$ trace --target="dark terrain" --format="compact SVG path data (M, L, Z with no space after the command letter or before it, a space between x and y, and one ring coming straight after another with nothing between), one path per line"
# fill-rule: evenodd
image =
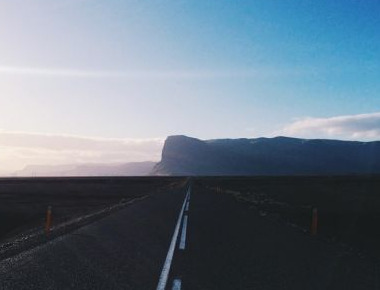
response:
M34 228L43 229L46 215L47 207L52 205L52 210L53 226L73 219L74 218L93 213L116 204L128 202L130 200L152 194L160 190L165 190L179 183L182 179L176 178L135 177L77 178L52 178L4 178L0 179L0 242L5 239Z
M172 177L140 179L82 179L70 180L66 186L64 180L55 180L52 184L39 180L39 192L45 187L60 193L68 192L79 194L85 188L102 196L110 192L151 193L148 198L142 199L72 231L5 259L0 259L0 289L155 289L169 248L181 209L185 203L185 196L189 191L189 205L184 214L188 217L186 248L179 250L177 240L166 289L171 289L175 280L182 280L182 289L283 289L348 290L379 289L379 266L376 246L380 241L377 228L378 224L380 177L351 177L201 177L189 179ZM319 209L319 230L316 238L308 233L310 223L312 206ZM97 202L90 195L85 198ZM24 188L30 188L28 179ZM97 199L104 206L104 200Z
M343 246L354 251L358 251L363 254L380 259L380 176L342 176L318 177L312 176L310 177L206 177L198 179L199 183L223 194L229 194L251 207L260 211L261 215L284 224L295 227L304 232L309 234L312 218L312 208L318 208L318 237Z

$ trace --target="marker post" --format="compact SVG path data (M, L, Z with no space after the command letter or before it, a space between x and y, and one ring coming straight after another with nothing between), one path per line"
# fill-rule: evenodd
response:
M312 213L311 229L310 232L312 236L316 236L317 235L318 221L318 213L317 208L313 208Z
M47 210L45 226L45 232L46 236L48 236L50 232L51 228L52 216L52 207L50 206L48 206Z

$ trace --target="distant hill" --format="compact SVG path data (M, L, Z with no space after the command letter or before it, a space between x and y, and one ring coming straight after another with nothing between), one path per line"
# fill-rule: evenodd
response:
M380 173L380 142L362 142L315 139L311 140L283 137L247 139L233 139L201 140L184 136L169 136L165 142L162 154L162 160L154 168L152 173L158 175L333 175L356 174L369 174Z
M132 163L114 164L99 164L59 165L55 166L41 165L31 165L27 166L22 170L15 172L15 176L86 176L140 176L149 175L153 168L156 163L154 162L130 162Z

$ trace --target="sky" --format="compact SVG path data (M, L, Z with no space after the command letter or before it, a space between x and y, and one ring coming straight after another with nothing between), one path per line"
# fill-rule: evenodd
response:
M380 1L340 0L333 1L291 0L220 1L206 0L182 1L100 0L0 0L0 172L16 170L28 164L58 164L92 162L121 162L151 160L158 161L165 136L181 134L204 139L270 136L282 135L305 138L323 138L366 141L380 140Z

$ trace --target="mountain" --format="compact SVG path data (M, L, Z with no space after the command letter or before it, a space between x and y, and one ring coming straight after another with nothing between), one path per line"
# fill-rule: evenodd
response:
M69 165L58 165L54 166L44 165L31 165L27 166L22 170L18 171L13 175L18 176L142 176L149 175L153 168L156 163L147 161L149 162L136 162L117 164L81 164L77 165L73 164Z
M169 136L165 142L162 154L162 160L154 168L152 173L156 175L334 175L357 174L371 174L380 173L380 142L365 142L313 139L313 140L284 137L245 139L229 139L201 140L184 136Z

